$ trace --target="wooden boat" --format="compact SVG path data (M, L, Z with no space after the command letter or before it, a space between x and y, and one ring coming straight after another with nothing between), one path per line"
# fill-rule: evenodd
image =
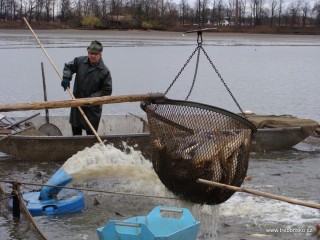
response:
M93 136L72 136L68 116L50 116L50 122L61 130L63 136L49 136L37 130L47 123L45 116L37 116L25 122L33 127L31 131L27 130L17 134L8 136L4 134L0 134L0 152L20 158L35 161L64 161L79 151L92 146L99 141ZM309 136L315 133L315 129L319 128L319 123L309 119L299 119L288 115L280 116L272 116L250 114L246 117L258 127L252 146L252 151L258 152L272 150L286 150L291 148ZM110 115L102 117L98 133L102 141L106 141L121 149L125 149L124 142L129 146L140 151L146 158L150 158L152 149L149 144L149 138L148 125L146 116L138 116L131 114L126 115ZM15 118L14 121L21 121L21 118Z
M47 116L38 116L36 114L31 117L27 118L6 119L6 117L0 114L0 131L0 146L0 152L23 159L34 161L64 161L79 151L92 146L99 141L96 136L72 136L69 120L69 116L50 117L50 124ZM125 115L121 116L104 116L101 118L99 130L98 129L99 140L114 144L115 147L128 150L127 146L137 148L137 146L147 159L150 155L149 134L145 129L146 121L138 117L131 115ZM145 101L153 99L163 98L165 95L158 93L151 93L151 94L115 96L108 96L92 98L87 98L59 101L10 104L0 104L0 110L4 112L12 111L35 110L41 110L45 109L84 106L100 104L126 102ZM12 132L8 133L8 128L12 128ZM3 122L1 125L1 117ZM22 123L18 125L15 123Z
M312 135L314 136L317 135L317 129L319 129L319 122L309 119L303 119L299 118L289 115L258 115L250 113L245 115L250 121L254 123L258 130L255 137L254 142L252 145L252 151L259 152L271 150L288 150L308 137Z
M68 116L50 116L50 123L56 126L61 130L62 134L61 136L51 136L47 135L37 130L46 124L45 116L38 116L25 123L26 127L31 124L33 128L8 136L9 135L0 134L0 152L20 158L35 161L64 161L79 151L83 150L87 147L91 147L98 142L94 135L90 136L85 135L79 136L72 136L69 122L68 121ZM102 141L106 143L112 143L117 148L124 149L128 146L140 150L144 156L149 157L151 150L148 143L149 141L149 132L143 132L143 123L138 119L131 115L121 116L103 116L101 120L100 127L101 131L97 131ZM19 120L21 118L15 118L15 120Z

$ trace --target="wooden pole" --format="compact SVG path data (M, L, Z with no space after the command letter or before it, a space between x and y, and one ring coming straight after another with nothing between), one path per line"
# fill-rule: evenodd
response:
M263 192L254 190L252 189L242 188L224 184L206 180L202 179L198 179L197 182L208 185L225 189L234 191L243 192L268 198L286 202L293 204L304 206L312 208L320 209L320 204L312 203L294 199L277 195Z
M42 77L43 83L44 99L44 101L47 101L47 97L46 84L44 70L43 62L41 62ZM45 110L46 116L46 123L49 123L49 110L47 109Z
M82 106L88 106L105 104L118 103L127 102L146 101L158 99L164 99L164 94L156 93L152 93L150 94L124 95L120 96L109 96L89 98L85 98L69 100L59 101L34 102L24 103L4 104L0 104L0 112L20 111L31 110L49 109L62 108Z
M33 34L37 41L40 46L45 54L61 80L62 80L62 76L57 68L48 54L42 44L33 30L29 24L25 17L23 19ZM78 107L77 107L82 116L90 128L92 132L93 132L97 139L100 143L103 143L97 132L92 125L79 105ZM67 90L72 99L76 99L75 98L73 94L70 89L70 88L67 87Z
M12 197L12 202L13 206L12 209L13 217L16 218L20 219L20 202L18 196L17 182L13 184L13 189L11 193Z

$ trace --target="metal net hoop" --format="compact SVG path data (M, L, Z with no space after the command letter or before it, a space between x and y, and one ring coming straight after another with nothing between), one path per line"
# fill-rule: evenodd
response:
M231 197L235 193L232 191L196 183L199 178L240 187L247 173L249 156L253 133L256 129L252 123L239 115L233 113L223 109L199 103L179 100L166 99L156 102L145 102L141 104L142 109L146 112L148 120L150 132L150 139L153 151L152 161L154 169L162 183L172 192L182 198L193 203L214 205L222 203Z

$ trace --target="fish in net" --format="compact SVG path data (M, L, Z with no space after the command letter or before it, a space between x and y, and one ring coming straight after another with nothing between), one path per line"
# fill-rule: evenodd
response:
M150 131L150 139L153 150L152 162L154 169L162 183L172 192L182 198L193 203L214 205L219 204L229 199L235 193L232 191L196 183L199 178L235 186L240 186L245 178L248 167L248 163L250 150L253 134L256 130L255 126L248 120L238 115L223 109L199 103L168 99L159 101L145 102L141 104L142 109L146 112L148 119Z

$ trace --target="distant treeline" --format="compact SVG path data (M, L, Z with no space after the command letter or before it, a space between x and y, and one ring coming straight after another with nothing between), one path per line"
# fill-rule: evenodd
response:
M24 17L33 22L57 24L66 27L79 28L77 27L107 29L113 28L134 29L145 29L164 30L199 25L208 27L221 26L234 26L238 28L253 27L280 27L305 28L309 27L320 28L320 0L313 4L306 0L298 0L288 3L284 0L195 0L192 5L189 0L179 0L180 2L169 0L58 0L0 0L0 24L19 22Z

